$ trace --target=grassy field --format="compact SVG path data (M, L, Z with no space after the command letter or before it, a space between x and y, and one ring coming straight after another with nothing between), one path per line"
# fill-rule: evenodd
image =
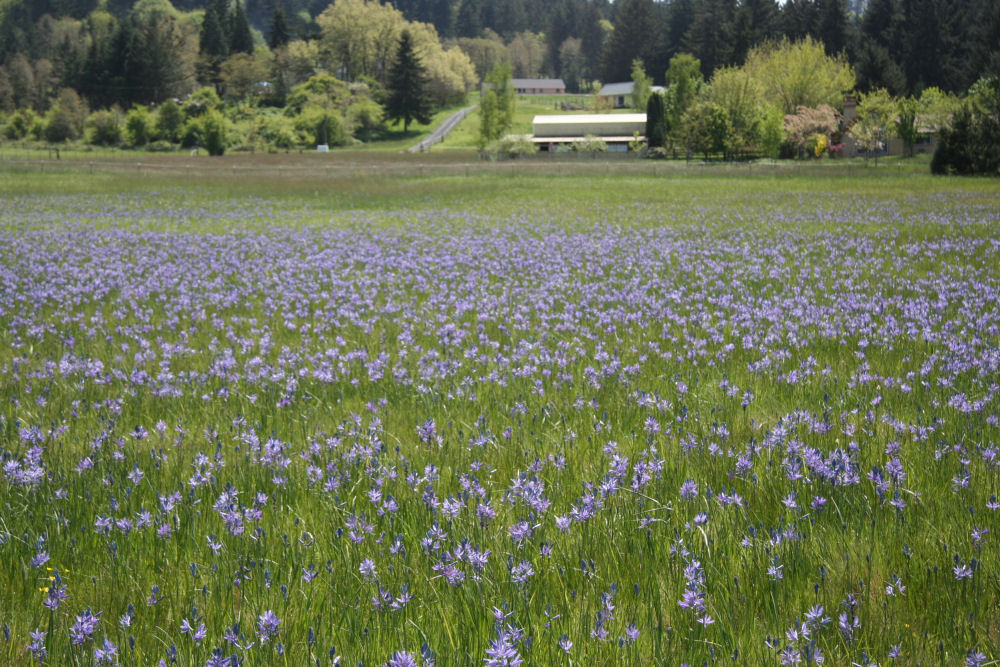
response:
M341 157L339 172L316 168L322 156L271 157L270 171L233 156L204 170L95 164L0 164L0 489L1 664L378 665L834 664L981 665L1000 658L1000 564L996 544L1000 453L1000 182L933 178L914 166L815 165L807 168L623 168L563 163L493 168L445 150L398 164L368 151Z

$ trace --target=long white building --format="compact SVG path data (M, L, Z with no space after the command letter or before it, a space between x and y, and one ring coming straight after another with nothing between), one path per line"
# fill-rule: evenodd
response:
M533 118L533 142L539 145L540 150L548 150L556 146L584 140L588 136L598 137L606 143L610 150L627 150L629 142L633 141L637 131L640 139L645 139L646 121L646 113L625 113L621 114L588 114L538 115Z

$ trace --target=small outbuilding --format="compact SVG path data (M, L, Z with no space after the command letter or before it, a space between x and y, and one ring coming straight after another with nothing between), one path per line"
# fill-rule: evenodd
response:
M566 91L566 86L562 79L515 79L510 80L513 87L517 95L563 95Z
M604 84L598 93L599 96L609 100L614 108L626 108L632 106L632 96L635 85L633 81ZM663 94L665 90L663 86L652 86L650 91Z

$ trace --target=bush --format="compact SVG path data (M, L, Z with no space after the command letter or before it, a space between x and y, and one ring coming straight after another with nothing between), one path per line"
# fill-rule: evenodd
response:
M203 130L202 123L200 118L191 118L184 123L180 133L180 139L182 147L190 148L202 145L203 139Z
M118 115L112 111L103 110L92 113L86 123L85 141L89 144L107 146L117 145L121 141L122 133Z
M24 111L18 110L11 115L4 129L4 136L9 139L14 140L20 140L27 136L34 121L34 115L30 110Z
M535 145L531 140L530 135L508 134L503 137L494 144L492 152L504 156L511 158L516 158L523 157L535 154L538 151Z
M207 86L194 91L184 103L183 108L183 112L186 118L196 118L201 116L211 110L217 110L221 108L222 102L214 88Z
M87 109L85 103L73 89L65 88L60 93L55 103L46 114L44 128L44 136L47 141L57 143L78 139L82 136L87 115Z
M174 144L169 141L160 139L151 143L146 146L146 150L153 152L168 152L173 151L175 147Z
M166 100L159 108L156 115L156 133L159 138L171 142L177 142L183 125L184 119L183 114L178 104L172 100Z
M669 157L669 153L666 148L660 147L649 148L643 155L648 159L658 159L656 160L666 159Z
M591 135L586 135L582 140L576 141L571 144L571 148L574 152L581 153L595 154L607 152L607 145L601 138Z
M142 146L148 143L152 139L154 129L153 118L147 107L141 105L132 108L126 116L125 123L125 138L128 145L134 147Z
M297 130L302 136L302 142L306 145L317 145L321 144L334 145L343 145L347 139L340 114L337 111L316 106L307 106L295 119L294 123Z
M354 136L362 141L370 141L382 133L385 128L383 121L383 108L371 98L361 98L351 104L347 110L348 123L353 129Z
M984 79L970 89L970 100L953 118L951 128L942 128L939 142L932 159L931 166L932 174L977 174L1000 175L1000 79Z
M283 149L292 149L298 142L294 122L289 118L282 116L271 116L265 118L260 129L260 133L262 138L267 145Z
M214 110L207 112L202 120L203 140L203 145L210 155L215 156L222 156L227 148L226 121L220 112Z

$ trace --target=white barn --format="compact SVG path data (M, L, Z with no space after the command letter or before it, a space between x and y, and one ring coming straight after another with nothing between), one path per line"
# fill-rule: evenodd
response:
M532 140L542 151L552 150L560 144L567 144L583 140L589 136L600 138L608 145L609 150L620 151L627 150L630 142L634 140L636 132L644 141L646 128L646 113L617 113L615 114L588 114L538 115L533 118L533 135Z

